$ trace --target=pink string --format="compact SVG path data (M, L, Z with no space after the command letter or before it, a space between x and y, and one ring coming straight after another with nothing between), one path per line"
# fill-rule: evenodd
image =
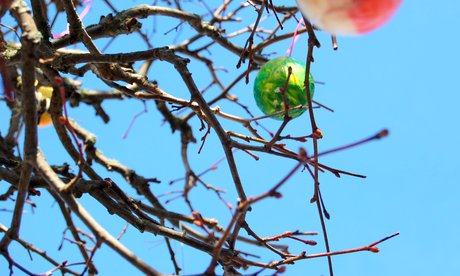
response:
M291 56L294 46L300 36L298 33L299 27L300 29L301 24L303 24L303 18L301 18L301 19L298 23L295 30L292 41L291 45L286 52L286 56Z
M79 16L81 20L82 19L89 13L89 12L91 8L93 0L85 0L82 2L86 4L86 5L84 9ZM53 37L56 38L60 38L68 34L69 34L69 26L67 23L67 29L62 32L58 34L54 34L53 32Z
M84 9L80 15L80 18L83 19L87 14L90 10L91 9L92 1L93 0L85 0L82 2L87 4Z
M147 106L146 105L144 101L144 110L139 112L133 116L133 117L127 129L123 135L122 134L122 139L126 139L128 136L137 119L142 115L148 112Z

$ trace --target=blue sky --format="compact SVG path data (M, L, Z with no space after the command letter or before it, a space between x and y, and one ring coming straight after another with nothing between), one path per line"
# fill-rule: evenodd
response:
M454 0L439 2L422 0L405 1L394 18L381 29L361 37L339 37L339 51L332 51L328 34L317 33L323 47L316 50L312 72L316 80L326 83L316 88L315 99L336 111L316 110L317 123L325 135L319 144L320 151L350 143L372 135L387 127L391 133L388 138L326 156L320 160L330 166L366 175L365 180L345 176L338 178L329 174L320 174L323 195L332 218L327 223L332 251L362 246L399 231L399 236L380 245L381 252L377 254L366 252L333 257L335 275L373 276L394 275L456 275L459 271L460 224L455 220L459 209L460 184L458 178L460 132L456 123L459 117L460 63L458 28L460 24L460 3ZM105 126L90 108L70 109L70 115L89 130L98 133L98 144L106 155L119 160L144 176L160 178L163 184L153 187L159 193L169 190L168 181L182 176L184 170L179 156L180 135L171 135L168 125L164 125L152 102L148 104L149 112L140 117L126 140L120 139L133 115L143 109L142 102L110 102L104 105L113 120ZM269 199L254 206L254 211L248 215L248 222L263 236L272 236L288 230L321 231L315 206L309 203L313 183L305 171L297 174L281 189L283 199ZM47 195L33 199L39 207L25 214L21 236L59 259L60 253L56 251L65 226L60 218L58 208ZM236 157L243 182L249 195L257 195L269 189L295 165L293 161L281 160L264 155L257 161L238 151ZM164 273L174 272L163 241L158 237L147 234L141 235L132 226L121 241L150 264ZM192 196L198 210L205 216L216 217L226 226L230 213L212 194L199 187L194 190ZM190 146L192 167L199 173L224 155L213 132L208 139L201 154L196 154L200 144ZM177 243L173 244L185 275L202 272L209 262L210 257ZM103 247L96 257L102 275L133 273L133 268L119 257ZM176 75L163 72L173 72L173 68L155 64L149 78L158 80L163 89L181 97L188 96L184 86L177 83ZM51 162L71 162L56 143L56 136L51 128L40 129L40 145ZM233 204L237 198L225 161L204 179L227 191L225 198ZM80 199L112 234L117 236L124 226L122 221L110 215L87 196ZM284 275L328 275L326 259L302 261L288 268ZM16 259L37 273L52 268L34 255L35 262L30 262L26 251L15 244L10 250ZM237 55L217 53L212 57L218 66L223 66L230 71L221 76L228 81L242 71L236 69ZM251 74L250 85L238 84L232 92L260 116L252 96L252 87L255 74ZM290 123L285 133L308 134L310 127L307 114ZM289 242L292 252L320 253L324 251L321 236L317 236L318 246L311 247ZM144 45L133 41L127 50L126 40L119 39L109 48L108 52L130 51L134 49L145 49ZM209 84L209 76L198 63L192 62L191 69L201 88ZM302 35L292 56L304 61L306 36ZM88 25L98 21L103 4L98 2L84 23ZM99 167L99 172L118 181L133 196L137 196L123 180ZM260 253L263 261L275 260L277 256L243 245L246 251ZM269 50L283 55L290 43L285 40ZM232 105L221 103L222 109L241 115L245 113ZM0 217L0 224L9 225L10 214L4 211ZM170 209L179 210L185 206L178 200L167 205ZM159 32L172 28L176 23L162 21ZM96 79L85 79L84 85L102 87ZM275 131L280 122L266 120L265 125ZM1 118L7 118L9 114L3 103L0 107ZM242 129L230 122L222 122L227 129ZM1 119L0 131L5 134L7 121ZM4 260L0 258L0 272L8 270ZM155 46L163 46L160 34L153 42ZM146 21L144 28L151 32L152 21ZM271 17L260 24L273 24L275 18ZM65 244L64 253L74 250L70 244ZM311 142L301 145L311 152ZM177 39L186 38L186 27ZM3 208L12 208L12 204L2 203ZM7 186L0 181L1 192ZM172 189L181 189L181 182ZM296 150L300 144L291 144ZM195 130L196 137L203 135Z

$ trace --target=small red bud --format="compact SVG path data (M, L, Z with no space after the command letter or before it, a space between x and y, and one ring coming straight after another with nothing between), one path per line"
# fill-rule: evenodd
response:
M378 253L380 250L376 247L370 247L369 250L370 251L374 253Z
M379 139L385 137L389 135L389 131L388 129L384 129L376 135L376 138Z
M194 220L193 223L198 226L201 227L203 227L203 222L200 220Z
M57 76L54 78L54 83L59 86L63 84L63 79L61 77Z
M323 134L321 130L320 130L318 127L312 135L312 137L316 139L320 139L323 138Z
M59 118L59 122L64 125L67 123L67 118L63 117L65 116L60 116Z
M305 240L305 244L307 244L313 246L317 245L317 242L312 240Z
M285 272L286 270L286 266L283 266L277 269L277 273L280 273L281 274Z
M300 149L299 147L299 154L300 158L305 159L307 157L307 153L305 149L301 147Z

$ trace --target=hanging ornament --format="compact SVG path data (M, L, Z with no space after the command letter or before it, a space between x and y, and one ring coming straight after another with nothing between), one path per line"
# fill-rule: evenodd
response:
M333 34L342 35L360 35L371 31L379 27L388 21L394 14L402 2L402 0L296 0L299 8L305 16L320 28Z
M285 110L285 106L282 93L286 86L286 82L288 79L286 95L286 100L290 108L302 105L303 106L308 106L306 90L304 86L306 70L304 64L291 57L283 56L269 61L262 66L255 80L254 87L254 97L258 106L265 115L272 115L271 117L278 120L284 120L284 111L272 116L273 113ZM294 119L305 112L306 108L297 108L289 111L289 116ZM310 94L313 98L314 88L315 88L313 79L310 73L309 80ZM289 67L293 70L289 77Z
M39 86L36 90L36 96L38 103L39 101L38 109L39 117L38 126L41 127L46 127L52 124L52 119L50 114L48 111L50 104L51 99L53 92L53 87L49 86ZM37 81L35 85L37 85Z

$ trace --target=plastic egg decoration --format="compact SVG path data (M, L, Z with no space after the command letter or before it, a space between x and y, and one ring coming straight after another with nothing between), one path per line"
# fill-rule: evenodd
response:
M38 101L43 101L45 102L44 106L39 105L39 117L38 126L41 127L46 127L52 124L52 119L50 114L48 111L50 103L51 98L53 93L53 87L49 86L39 86L36 90L36 96Z
M52 123L52 118L50 113L46 111L39 116L38 126L41 127L46 127L51 125Z
M342 35L358 35L367 33L381 26L389 20L394 15L403 0L296 0L299 8L304 15L317 26L322 29L333 34Z
M254 83L254 97L257 105L263 113L274 119L283 120L284 116L285 105L283 99L282 91L287 87L285 94L289 109L300 105L304 106L308 105L306 90L304 85L306 70L304 64L288 56L284 56L269 61L263 65L258 73ZM297 108L289 111L289 116L294 119L305 112L306 108ZM313 97L315 87L313 79L310 73L309 79L310 95ZM289 67L293 70L289 77Z

